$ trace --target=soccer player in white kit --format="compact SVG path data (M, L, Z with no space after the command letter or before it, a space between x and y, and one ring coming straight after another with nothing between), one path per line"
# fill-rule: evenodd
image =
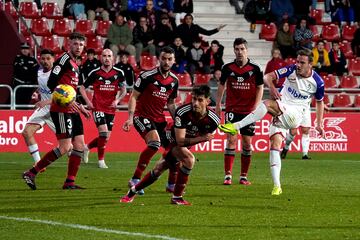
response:
M54 124L50 116L51 92L47 86L47 82L49 78L54 61L54 54L51 50L43 49L40 54L40 63L42 67L38 72L38 83L39 87L37 91L33 97L37 97L38 92L40 94L41 100L34 105L36 109L30 117L27 122L23 130L22 135L23 136L29 151L32 156L35 163L41 159L40 157L38 145L34 137L35 132L40 130L46 123L52 131L55 132Z
M312 66L313 56L310 50L300 50L297 54L296 64L279 69L264 76L264 82L269 88L272 99L265 100L251 113L242 120L238 122L219 125L219 129L224 132L233 134L237 134L238 130L245 126L261 119L269 112L274 118L270 126L270 165L271 173L274 184L272 195L280 195L282 192L280 181L281 161L280 152L282 142L287 130L299 127L303 119L306 112L310 106L312 96L315 96L316 102L316 129L323 138L324 132L322 124L323 120L324 105L323 101L324 93L324 83L322 79L317 73L312 70ZM275 86L274 81L284 77L286 77L282 90L279 92Z

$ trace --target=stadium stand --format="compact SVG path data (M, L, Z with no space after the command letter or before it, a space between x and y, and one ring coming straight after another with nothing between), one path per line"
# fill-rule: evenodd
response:
M360 106L360 95L358 94L359 95L355 95L354 100L354 107L355 107L359 108Z
M62 11L61 10L57 2L44 2L42 5L41 16L46 18L49 19L62 19L63 17Z
M353 26L347 25L343 27L341 32L342 40L343 40L351 41L353 39L354 35L355 32L357 28L355 27L357 26Z
M330 42L335 41L339 41L340 39L340 35L339 26L334 24L329 24L331 25L327 25L323 26L321 33L321 36L323 40L330 41Z
M48 20L45 18L41 18L37 19L32 19L31 23L31 27L30 28L31 32L37 36L50 36L52 35L48 24Z
M103 49L103 45L101 36L88 36L86 42L86 48L89 49L94 49L94 50L96 54L100 54L101 53Z
M340 88L359 88L359 84L357 78L354 76L349 75L347 76L342 76L340 79L339 89Z
M183 73L185 74L176 74L177 78L178 76L179 82L179 86L184 87L191 87L192 85L192 83L190 75L187 73Z
M87 37L92 36L96 35L95 34L93 30L92 22L89 20L77 20L75 23L75 27L74 31L77 32L84 34Z
M355 58L353 59L349 59L348 65L349 73L351 73L351 74L356 76L360 76L360 58Z
M36 19L41 17L41 14L37 7L36 3L34 2L20 2L19 11L21 15L25 18Z
M55 53L59 53L63 52L60 46L60 41L58 37L59 36L53 35L49 36L43 36L41 40L41 48L46 49L44 48L52 50Z
M158 61L156 56L145 55L141 55L140 60L140 66L141 70L145 70L144 71L153 69L154 68L157 66Z
M72 27L70 22L69 19L65 18L60 18L62 19L55 19L53 23L52 33L58 35L58 36L67 37L72 33Z
M275 24L273 23L269 23L271 24L263 24L261 28L261 33L260 31L259 37L260 39L264 39L268 41L274 41L276 36L277 30L277 28Z
M335 107L352 107L353 104L352 103L349 95L345 93L341 93L339 94L335 94L333 99L333 103L332 106Z
M111 21L107 21L99 20L101 21L97 21L97 23L95 33L97 35L101 35L99 36L105 37L107 36L108 30L110 26L112 23Z
M335 76L331 74L327 74L329 75L322 76L324 81L325 87L326 88L337 88L338 84L337 83L336 76Z
M207 84L211 78L212 76L212 74L206 74L196 73L198 74L194 74L194 84L200 85L205 84Z

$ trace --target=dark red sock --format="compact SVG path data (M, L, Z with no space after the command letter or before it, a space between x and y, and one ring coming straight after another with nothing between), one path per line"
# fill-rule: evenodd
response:
M80 151L73 150L68 160L68 166L67 179L71 180L75 180L80 165L82 152Z
M136 191L138 191L145 188L155 182L158 178L158 176L154 176L156 175L152 172L154 171L151 171L145 175L143 179L141 179L141 180L138 184L137 183L135 187Z
M251 161L251 155L245 155L241 154L241 172L240 176L246 177L247 176Z
M184 166L179 169L177 178L175 186L173 195L177 197L179 197L183 195L184 191L185 188L189 178L189 174L191 170L192 169L188 169Z
M31 171L35 174L41 170L41 169L45 168L60 157L61 157L60 149L56 148L47 153L42 157L40 161L38 161L34 167L34 170L36 171ZM36 173L33 172L37 171L36 172Z
M235 156L235 154L229 154L225 153L224 156L224 169L225 175L230 175L232 174L232 170ZM225 152L229 150L230 151L236 151L233 149L225 149Z
M95 138L87 144L88 149L90 149L94 148L98 146L98 137Z
M169 184L175 184L176 182L177 177L179 168L179 164L176 164L174 167L173 165L169 168L168 183Z
M141 179L142 174L146 168L149 163L151 159L156 153L158 149L154 150L156 149L150 147L146 147L142 152L140 155L136 169L133 176L133 179Z
M98 145L97 144L98 152L98 160L104 160L105 150L107 141L107 137L103 137L102 136L98 137L97 143Z

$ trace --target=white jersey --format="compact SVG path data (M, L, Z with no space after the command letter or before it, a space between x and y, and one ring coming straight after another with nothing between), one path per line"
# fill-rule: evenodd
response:
M38 80L39 90L38 88L41 97L41 101L51 99L51 92L47 85L47 84L51 71L45 72L44 73L42 68L38 72ZM44 107L48 112L50 109L50 105L48 105Z
M300 77L296 75L296 65L291 65L279 69L275 71L278 78L286 77L285 81L282 88L280 92L282 96L281 99L282 102L290 105L303 106L309 109L312 97L313 95L317 101L323 100L324 94L324 81L316 72L312 71L312 75L306 78Z

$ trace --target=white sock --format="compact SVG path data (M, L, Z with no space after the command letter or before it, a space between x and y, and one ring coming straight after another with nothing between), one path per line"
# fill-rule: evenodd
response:
M310 141L310 137L309 134L302 134L301 145L302 143L302 148L303 156L307 155L309 150Z
M39 152L38 145L36 144L32 144L34 145L30 145L29 144L28 149L33 158L33 160L35 163L38 162L41 158Z
M279 187L281 186L280 181L281 163L281 159L279 150L270 150L270 168L273 181L274 185Z
M286 136L285 144L284 148L288 150L290 145L293 141L295 136L293 136L289 131Z
M257 108L251 113L246 116L245 118L240 121L233 124L235 128L239 130L244 127L257 121L261 119L265 116L267 112L267 108L265 104L262 101Z

